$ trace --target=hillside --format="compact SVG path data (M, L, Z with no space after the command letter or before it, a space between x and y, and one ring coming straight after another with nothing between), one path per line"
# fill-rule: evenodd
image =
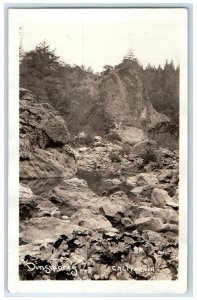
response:
M168 65L164 70L160 69L143 69L136 59L132 60L124 60L118 65L114 67L107 66L104 72L95 75L91 69L86 70L84 67L66 65L59 62L54 53L49 50L49 46L41 45L34 50L25 54L20 66L20 84L34 93L39 102L48 102L56 109L66 122L70 133L78 133L83 130L87 133L104 135L113 129L122 126L132 126L144 129L152 129L158 124L178 120L173 120L178 113L177 100L173 94L173 89L170 85L169 77L174 84L178 74L174 69L173 65ZM155 79L157 77L157 72L160 72L159 82ZM169 101L171 101L171 106L170 113L168 114ZM46 58L43 64L43 54ZM168 116L165 115L161 112L166 112ZM150 72L155 75L150 76Z

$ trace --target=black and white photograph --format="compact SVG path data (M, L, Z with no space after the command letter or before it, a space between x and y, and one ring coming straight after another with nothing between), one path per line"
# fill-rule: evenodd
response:
M18 241L17 262L17 272L19 282L47 281L51 283L59 281L122 281L134 283L140 281L142 286L148 282L163 282L167 293L169 284L179 281L186 267L187 187L184 177L186 170L187 109L187 10L180 8L138 8L98 8L68 9L38 9L10 10L10 22L17 15L17 28L14 28L16 45L13 50L18 54L9 60L18 66L12 74L11 82L16 78L16 88L14 93L18 98L18 106L16 127L11 135L14 144L18 142L18 153L16 166L13 170L18 190L17 207L11 204L12 211L11 216L15 216L16 221L14 225L16 232L14 239Z

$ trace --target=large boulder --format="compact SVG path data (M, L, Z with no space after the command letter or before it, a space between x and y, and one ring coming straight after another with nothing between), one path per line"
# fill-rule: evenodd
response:
M80 228L78 225L72 224L72 226L71 227L67 221L68 220L64 220L54 217L39 217L35 218L31 218L30 220L25 220L21 222L20 227L20 237L24 244L25 243L29 243L33 242L37 240L53 239L57 239L60 235L65 234L65 235L70 234L75 230L77 230Z
M34 195L30 188L26 185L22 184L20 184L19 189L19 212L20 220L32 217L34 211L36 207L35 203L34 202Z
M164 223L168 222L169 223L178 223L178 212L171 208L161 208L157 207L139 206L133 206L131 209L132 215L133 213L134 218L138 218L155 217L161 219Z
M47 178L60 177L69 178L73 176L77 171L74 157L70 154L73 153L65 148L69 147L66 145L61 151L58 149L48 149L44 150L44 149L37 148L33 150L29 159L21 160L20 163L20 177L24 179Z
M141 186L148 185L153 186L158 184L159 182L156 175L154 173L148 172L150 173L141 173L131 177L127 178L126 184L129 186Z
M100 214L93 213L90 209L82 208L84 209L79 209L76 213L71 216L71 220L72 224L75 224L84 228L86 228L92 230L97 230L112 231L116 231L112 226L110 222L108 221L106 217Z
M151 201L154 206L162 207L166 205L168 205L177 208L178 206L168 194L165 190L157 188L154 188L151 195Z
M114 217L118 215L119 213L123 214L125 212L125 208L121 205L120 204L118 205L113 204L109 203L111 204L107 203L109 204L104 204L101 208L101 212L103 211L106 216L110 217Z
M102 198L103 205L100 201L99 207L100 205L100 211L103 212L105 216L118 220L120 220L120 218L121 216L126 214L128 206L131 204L131 201L123 191L118 191L114 193L107 199Z
M169 231L177 234L179 232L179 228L177 224L170 224L166 223L165 225L164 223L160 230L160 232L169 232Z
M75 159L71 149L68 146L64 147L66 145L70 138L65 122L61 116L56 112L52 106L47 103L39 104L28 91L24 89L20 89L20 111L19 115L20 119L20 178L33 178L52 177L65 176L72 177L76 172Z
M149 200L153 189L154 187L149 185L146 185L142 186L138 186L133 189L130 191L132 195L135 195L136 196L138 200L142 199L146 200L144 199L148 199Z
M82 208L89 208L96 209L96 204L98 205L100 202L99 198L95 193L90 190L86 181L82 179L79 179L75 177L67 180L63 180L60 184L59 186L55 187L52 191L49 196L50 201L51 201L59 207L62 214L67 214L65 215L70 216Z
M167 242L166 238L159 233L151 230L146 230L148 231L145 231L143 235L146 240L148 239L151 243L153 243L159 247L162 245L165 245Z
M50 146L50 143L54 143L54 145L59 143L64 144L69 141L70 137L65 123L63 119L50 104L46 103L41 103L43 104L38 103L28 91L23 89L23 93L20 92L20 133L23 139L28 139L30 143L34 142L33 147L35 144L41 148L45 148L46 146ZM21 147L23 148L23 143L21 143Z
M19 193L19 210L20 220L29 220L30 218L48 216L54 216L58 217L60 216L60 212L56 205L55 205L50 201L47 199L40 196L38 196L34 195L30 188L26 185L24 184L20 184Z
M136 220L135 220L134 224L137 230L141 231L146 230L150 230L158 232L161 230L163 223L161 220L162 219L151 217L142 217Z

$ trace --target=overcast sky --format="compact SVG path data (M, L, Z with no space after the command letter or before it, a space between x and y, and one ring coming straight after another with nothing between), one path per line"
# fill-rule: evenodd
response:
M33 10L22 10L21 19L21 25L23 29L23 47L26 52L35 48L35 46L44 40L51 46L65 63L90 66L96 71L101 71L103 66L107 64L111 65L115 65L121 62L123 58L127 53L129 49L132 49L135 55L141 63L145 66L149 63L156 66L160 64L163 66L166 60L173 60L176 66L179 62L180 27L185 17L185 9L86 9L38 10Z

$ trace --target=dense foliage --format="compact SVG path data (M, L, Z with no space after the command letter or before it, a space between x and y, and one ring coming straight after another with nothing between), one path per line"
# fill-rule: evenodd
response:
M169 62L167 60L163 70L159 65L158 69L149 65L143 72L143 82L148 92L151 101L154 107L157 111L165 114L171 118L175 123L178 123L179 113L179 67L177 68L174 67L173 61Z
M145 231L143 234L137 231L133 231L132 233L126 232L123 234L117 234L112 232L106 233L94 232L94 236L90 231L86 232L76 232L70 237L63 235L53 243L40 245L39 254L35 257L27 255L20 265L20 278L23 280L38 280L42 279L49 280L76 280L74 279L83 280L89 279L94 280L125 280L129 279L142 280L176 280L178 271L178 262L177 258L178 250L178 242L168 243L162 243L159 241L149 241Z

